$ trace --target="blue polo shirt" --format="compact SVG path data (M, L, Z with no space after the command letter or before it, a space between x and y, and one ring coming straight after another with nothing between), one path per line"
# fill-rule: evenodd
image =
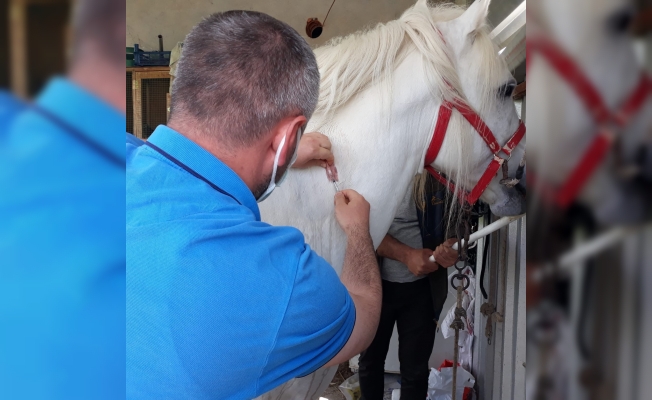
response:
M309 374L325 364L340 351L350 336L355 322L355 309L351 298L331 266L307 245L301 232L291 227L275 227L261 221L258 206L250 190L234 171L208 152L179 133L165 126L159 126L148 140L169 157L147 145L127 140L127 238L127 398L134 399L248 399L258 396L291 379Z
M124 224L125 171L123 133L125 129L125 115L83 88L64 78L54 78L33 102L18 101L7 94L0 93L0 399L114 399L124 396L125 366L125 239Z

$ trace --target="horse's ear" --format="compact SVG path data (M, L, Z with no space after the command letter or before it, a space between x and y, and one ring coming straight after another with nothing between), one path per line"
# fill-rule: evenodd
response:
M472 41L476 34L476 31L483 27L486 23L488 12L488 10L491 0L476 0L463 14L460 18L464 23L464 29Z

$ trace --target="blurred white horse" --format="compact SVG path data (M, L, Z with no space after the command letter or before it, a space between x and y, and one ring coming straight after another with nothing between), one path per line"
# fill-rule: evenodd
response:
M626 336L630 329L620 322L629 295L612 290L631 279L633 288L641 277L630 277L618 262L620 258L612 253L599 257L596 262L609 262L594 272L590 289L586 281L584 268L574 268L570 275L571 285L567 314L556 298L528 300L527 389L526 399L545 398L574 399L591 397L590 386L579 382L580 371L592 370L594 377L604 371L615 353L620 359L622 346L633 342ZM528 4L528 42L542 36L570 56L611 112L619 110L640 85L642 68L636 57L629 27L636 11L631 0L542 0ZM562 184L570 175L598 133L596 121L584 101L546 57L528 47L528 119L529 131L528 172L536 171L538 181L529 183L530 194L537 183ZM616 155L627 165L635 161L641 150L649 152L652 117L652 98L648 97L623 129L615 129L622 142L620 151L613 149L580 189L575 200L587 207L603 229L622 223L639 222L647 206L644 194L630 180L623 177ZM535 261L529 265L528 278L538 271L540 258L557 259L560 246L550 244L556 240L563 242L561 246L571 247L580 235L575 234L583 229L576 227L570 240L546 223L551 221L550 215L543 215L533 224L534 214L545 211L536 196L530 196L528 203L529 222L527 256ZM636 387L631 374L617 367L614 374L604 373L599 389L608 387L615 393L622 393L617 383L626 381L626 387ZM578 342L580 335L600 356L588 360L583 357ZM588 301L583 291L599 293L600 302ZM557 338L544 345L537 342L536 337L550 340L551 332L558 332ZM608 287L595 288L595 282L609 282ZM604 308L605 304L621 304L621 308ZM614 326L612 331L599 331L604 326ZM539 327L533 323L537 319L547 322ZM589 335L581 329L585 324L589 326ZM650 174L643 164L642 175ZM546 288L555 283L546 281Z
M489 0L478 0L466 10L450 5L431 8L422 0L396 20L333 41L315 51L321 74L320 98L317 109L306 130L323 132L332 141L341 188L351 188L361 193L371 204L370 228L374 246L378 246L388 230L399 204L416 174L423 171L425 154L432 137L439 107L444 100L462 99L477 111L502 146L520 125L511 94L516 83L491 40L486 22ZM335 189L322 168L292 170L281 188L260 205L263 220L275 225L295 226L302 231L308 244L341 273L347 240L334 218L333 200ZM453 114L439 155L431 165L454 179L458 187L471 190L492 160L492 154L482 139L456 110ZM289 382L260 397L264 399L310 399L318 397L332 379L337 367L332 367ZM494 178L481 197L496 215L514 215L524 212L525 200L517 190L499 184L499 178ZM509 169L512 175L525 153L524 139L512 153Z
M532 47L535 40L542 37L571 57L581 72L596 90L611 114L617 112L641 84L642 69L636 57L629 29L635 10L632 0L545 0L528 4L528 92L535 95L528 97L528 108L535 111L528 114L529 135L528 172L536 172L537 183L555 186L563 185L577 166L597 134L598 127L589 107L546 57ZM648 96L641 107L627 122L624 128L615 131L621 140L621 149L610 152L579 189L576 199L590 208L599 223L604 225L636 221L642 217L645 205L643 196L638 195L628 180L622 177L623 170L615 160L616 154L625 165L634 163L642 152L649 152L652 117L652 96ZM529 198L528 212L539 205L534 198ZM528 184L533 189L533 181Z

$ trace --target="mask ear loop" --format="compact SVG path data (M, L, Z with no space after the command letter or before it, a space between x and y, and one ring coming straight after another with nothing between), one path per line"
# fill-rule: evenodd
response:
M283 137L283 138L275 155L272 176L270 184L270 186L273 185L275 186L275 178L277 170L278 164L279 158L280 160L280 155L285 143L287 135Z
M302 137L305 130L305 125L304 127L300 127L297 131L297 137L295 147L295 151L289 166L290 167L293 165L296 160L298 156L298 152L300 144L301 137Z

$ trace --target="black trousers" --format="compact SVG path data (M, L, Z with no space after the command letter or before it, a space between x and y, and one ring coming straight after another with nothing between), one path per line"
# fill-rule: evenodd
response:
M427 395L427 386L429 373L428 362L434 343L436 327L429 279L425 278L411 283L396 283L382 280L383 296L379 326L374 339L368 349L361 354L359 361L359 378L362 396L360 400L382 400L384 384L384 366L395 322L399 337L399 355L401 379L401 400L424 400Z

